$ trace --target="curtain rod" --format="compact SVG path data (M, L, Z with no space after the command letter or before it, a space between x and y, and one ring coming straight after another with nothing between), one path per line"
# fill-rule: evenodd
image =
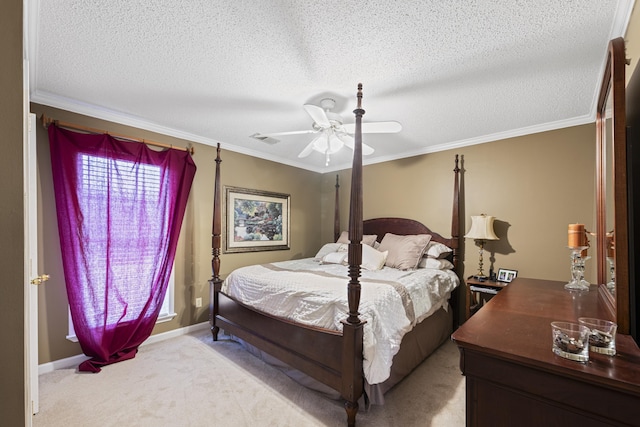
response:
M143 143L149 145L165 148L170 148L187 151L192 155L194 154L194 146L184 147L176 146L169 144L161 143L139 138L132 137L107 131L61 121L50 118L43 114L41 118L42 123L45 129L53 122L56 126L74 130L78 130L96 134L107 134L113 137L129 141Z

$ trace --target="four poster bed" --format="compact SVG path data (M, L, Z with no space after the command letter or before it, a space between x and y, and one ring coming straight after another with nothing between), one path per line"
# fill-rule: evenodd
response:
M458 201L459 195L458 156L455 160L453 209L451 238L443 237L417 221L399 218L362 219L362 155L361 118L365 111L361 108L362 86L358 85L358 106L354 111L356 118L348 236L342 236L336 244L326 244L314 258L240 268L223 280L219 277L220 267L221 230L220 145L217 150L213 215L212 258L213 277L210 281L210 317L213 339L217 340L220 329L279 360L309 378L336 391L345 402L348 426L354 426L360 399L364 396L375 403L383 402L382 395L407 375L451 335L455 316L449 302L456 308L459 279L456 274L458 262L459 234ZM384 254L386 266L397 247L391 243L406 242L422 247L419 253L422 267L427 258L426 247L447 247L450 252L445 256L433 256L430 262L442 265L450 262L451 268L408 268L370 267L372 256L380 263L379 252ZM334 263L328 258L348 260L347 268L340 262ZM335 235L339 234L339 216L336 210ZM311 307L311 313L300 311L302 306ZM279 292L289 296L289 300L280 300ZM308 289L312 283L317 294ZM311 299L300 299L311 293Z

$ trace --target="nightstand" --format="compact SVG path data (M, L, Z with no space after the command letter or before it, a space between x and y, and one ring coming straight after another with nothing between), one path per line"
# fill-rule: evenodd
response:
M473 314L486 302L490 299L502 289L509 284L506 282L500 282L492 281L488 279L484 280L480 280L471 275L466 281L466 320Z

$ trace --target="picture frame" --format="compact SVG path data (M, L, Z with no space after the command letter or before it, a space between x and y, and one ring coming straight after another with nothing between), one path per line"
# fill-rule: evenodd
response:
M278 250L290 250L290 195L281 193L228 186L225 186L226 214L225 221L226 227L224 253L235 253Z
M509 283L514 279L517 277L517 272L516 270L506 269L500 268L498 272L497 279L497 281L502 282Z

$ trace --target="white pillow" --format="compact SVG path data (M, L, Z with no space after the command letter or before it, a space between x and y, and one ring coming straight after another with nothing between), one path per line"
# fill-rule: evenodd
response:
M427 268L445 270L451 270L455 267L451 262L445 259L438 259L425 256L423 257L418 266L418 268Z
M362 262L361 267L367 270L379 270L383 268L388 255L388 251L381 252L368 245L362 245Z
M332 252L327 254L321 259L322 264L342 264L346 262L348 256L348 252Z
M367 245L373 247L377 240L377 235L363 235L362 242L363 245ZM348 244L349 240L348 231L343 231L340 236L336 242L337 243L341 243Z
M346 245L344 245L340 243L328 243L322 246L322 247L317 253L314 258L319 259L321 259L326 255L333 252L344 251L346 250Z
M432 235L425 234L400 236L390 233L386 233L380 245L378 250L382 252L388 251L388 255L385 264L390 267L405 270L416 269L425 252Z
M362 260L361 267L367 270L381 270L384 266L388 252L380 252L367 245L362 245ZM337 249L339 250L326 253L321 257L319 257L322 264L348 264L348 251L344 251ZM326 244L328 245L338 245L346 249L346 245L340 244Z
M425 255L432 258L444 258L454 251L447 246L441 243L433 241L429 242Z

